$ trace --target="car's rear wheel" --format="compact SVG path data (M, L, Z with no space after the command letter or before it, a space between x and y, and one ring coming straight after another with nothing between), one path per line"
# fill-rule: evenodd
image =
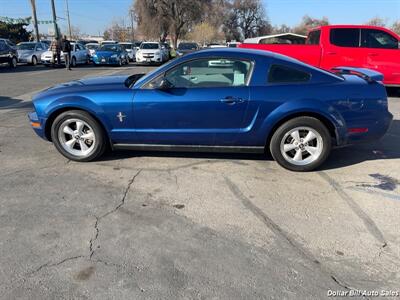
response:
M18 61L16 57L12 57L12 59L11 59L9 64L10 66L10 68L16 68L18 63Z
M76 59L75 57L72 57L71 62L72 67L76 67L77 64Z
M322 122L315 118L309 117L298 117L288 121L280 126L273 134L270 144L270 151L274 159L284 168L294 171L311 171L317 168L325 161L329 154L331 149L331 137L329 131Z
M91 161L99 157L103 154L106 147L106 143L104 133L100 125L91 115L86 112L78 110L72 110L63 113L56 117L51 128L51 137L55 146L60 153L69 159L76 161Z

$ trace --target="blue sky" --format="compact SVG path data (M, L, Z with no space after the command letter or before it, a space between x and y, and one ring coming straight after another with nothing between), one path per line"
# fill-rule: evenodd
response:
M303 15L307 14L313 17L328 17L331 23L361 24L373 17L378 16L386 19L390 25L396 20L400 20L400 0L263 0L269 18L273 25L279 25L285 23L289 25L294 25L298 23ZM69 0L70 15L72 24L80 28L81 31L89 34L97 34L102 33L107 26L114 20L120 20L124 18L128 22L128 10L133 0ZM15 17L26 17L31 15L30 0L0 0L0 16ZM36 0L38 15L38 20L51 20L51 15L50 0ZM58 16L65 18L65 0L55 0ZM42 25L40 31L47 32L48 25ZM60 20L60 26L65 28L65 20Z

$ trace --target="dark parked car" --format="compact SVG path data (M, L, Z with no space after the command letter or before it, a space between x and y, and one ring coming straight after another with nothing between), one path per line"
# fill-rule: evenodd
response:
M0 39L0 64L7 63L8 63L11 68L15 68L17 66L18 60L18 56L17 51L15 46L12 42L7 39Z
M181 56L185 54L186 54L199 50L199 47L197 43L187 42L181 42L178 46L176 53L177 53L177 56Z

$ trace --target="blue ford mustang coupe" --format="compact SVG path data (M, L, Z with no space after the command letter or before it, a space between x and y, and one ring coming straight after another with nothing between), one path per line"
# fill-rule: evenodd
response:
M128 64L129 62L129 58L127 52L118 44L106 44L102 46L97 50L96 50L92 57L92 60L95 65L116 65L121 66L124 64Z
M379 139L388 129L393 116L388 111L387 95L382 82L382 75L371 70L339 67L335 74L321 70L284 56L265 51L226 48L200 51L176 59L146 75L116 76L78 80L55 86L41 92L32 99L36 111L29 114L32 127L40 137L52 142L61 154L74 161L91 161L101 156L107 147L114 149L120 148L161 150L265 152L269 150L276 161L285 168L296 171L310 171L321 165L329 155L332 147Z

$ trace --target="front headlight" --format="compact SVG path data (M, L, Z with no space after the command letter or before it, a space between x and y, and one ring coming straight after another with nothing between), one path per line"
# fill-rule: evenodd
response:
M115 58L114 59L118 57L118 55L117 54L113 54L112 56L111 54L111 58Z
M155 53L154 51L154 55L158 56L162 53L160 51L156 51Z

